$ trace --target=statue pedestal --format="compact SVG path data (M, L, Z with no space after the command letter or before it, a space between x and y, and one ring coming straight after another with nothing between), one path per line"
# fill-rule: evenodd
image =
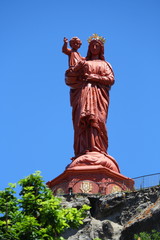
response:
M120 174L119 168L115 160L110 156L95 152L89 152L77 158L69 165L63 173L51 181L47 182L48 187L52 189L53 193L56 195L72 193L78 193L99 194L97 193L104 194L108 194L116 192L125 191L134 189L134 181L131 179Z

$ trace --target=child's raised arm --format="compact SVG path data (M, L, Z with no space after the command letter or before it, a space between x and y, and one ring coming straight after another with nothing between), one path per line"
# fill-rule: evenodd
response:
M66 54L66 55L70 55L71 51L72 50L67 48L68 43L68 39L64 37L63 42L64 40L64 43L62 47L62 52Z

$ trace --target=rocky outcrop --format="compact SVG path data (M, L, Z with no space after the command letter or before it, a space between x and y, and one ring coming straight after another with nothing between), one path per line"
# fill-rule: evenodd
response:
M65 207L75 207L79 208L85 204L92 206L83 224L80 229L70 229L66 231L63 235L64 238L70 240L92 240L95 238L99 238L103 240L134 240L134 234L144 231L148 232L154 229L160 232L160 186L154 187L132 192L121 192L108 195L99 195L79 194L70 196L68 195L62 197L62 205Z

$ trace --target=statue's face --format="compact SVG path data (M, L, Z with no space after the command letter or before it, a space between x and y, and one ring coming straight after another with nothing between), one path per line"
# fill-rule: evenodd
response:
M81 45L78 41L72 41L74 42L70 42L72 43L70 44L73 49L78 50L76 49L80 48L80 44Z
M91 42L90 46L90 50L93 55L98 55L100 53L101 47L99 43L95 41Z

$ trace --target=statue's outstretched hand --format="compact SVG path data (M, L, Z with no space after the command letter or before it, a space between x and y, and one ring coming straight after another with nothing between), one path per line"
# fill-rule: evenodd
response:
M68 40L65 36L63 40L65 42L63 43L68 43Z

